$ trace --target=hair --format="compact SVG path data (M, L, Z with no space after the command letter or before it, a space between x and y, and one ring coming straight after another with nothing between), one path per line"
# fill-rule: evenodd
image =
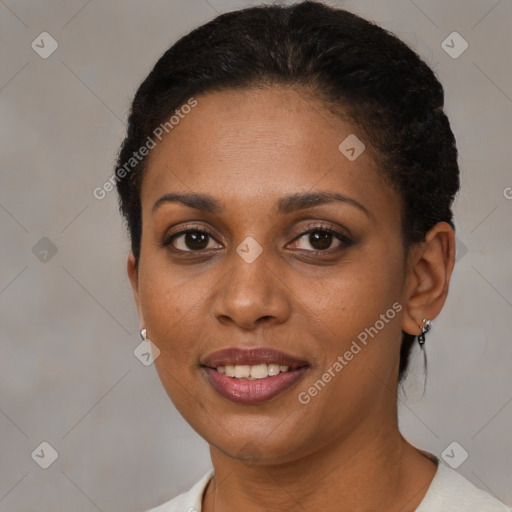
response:
M271 86L297 86L309 91L327 105L336 106L360 129L378 156L377 161L387 180L401 196L402 238L406 255L411 245L425 240L426 233L438 222L445 221L455 230L451 209L459 184L456 141L444 110L444 90L432 70L414 51L389 31L352 13L313 1L306 1L290 6L258 6L223 14L185 35L166 51L137 90L130 110L126 137L121 145L116 166L116 183L120 201L120 210L126 222L136 263L139 261L142 232L140 190L147 158L132 159L159 125L163 124L179 107L195 96L226 90ZM404 378L415 335L402 332L399 369L399 382ZM128 161L135 162L128 174L125 167Z

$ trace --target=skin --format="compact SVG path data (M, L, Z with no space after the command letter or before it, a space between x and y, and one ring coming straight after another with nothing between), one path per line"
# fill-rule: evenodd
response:
M128 270L142 327L162 353L154 362L167 393L181 414L209 444L215 475L203 498L203 511L278 511L294 509L332 511L413 511L420 504L436 471L436 465L402 437L397 425L397 378L402 331L419 335L423 318L434 319L444 305L455 258L454 232L446 222L438 223L428 234L424 243L413 246L405 260L402 248L399 194L384 182L370 146L352 163L337 148L350 133L365 139L358 127L342 119L304 90L277 87L212 93L197 97L198 105L151 152L141 191L143 230L139 266L130 253ZM309 362L308 371L294 387L266 402L251 405L231 403L210 386L198 361L208 353L230 347L273 347ZM376 322L397 301L403 308L306 406L298 401L298 394L309 389L365 329ZM317 191L337 192L353 199L368 209L368 215L350 203L332 202L284 214L275 213L277 201L290 194ZM163 203L153 212L153 205L161 196L173 192L210 194L225 208L217 213L199 211L177 203ZM352 234L354 243L346 245L333 236L325 252L305 233L313 222ZM160 241L191 226L211 232L199 256L181 235L165 248ZM250 235L264 249L258 258L249 264L235 250Z

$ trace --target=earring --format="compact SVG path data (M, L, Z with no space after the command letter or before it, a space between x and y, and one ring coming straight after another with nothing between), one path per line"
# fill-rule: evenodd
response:
M140 329L140 337L142 341L146 341L147 340L146 329L144 328L142 329Z
M430 331L432 324L430 320L424 319L423 320L423 325L421 334L418 337L418 343L422 349L425 342L425 337L426 333Z

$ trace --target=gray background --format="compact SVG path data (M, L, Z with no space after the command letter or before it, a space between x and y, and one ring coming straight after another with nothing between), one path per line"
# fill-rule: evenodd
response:
M1 121L0 266L0 511L140 511L162 502L191 486L210 466L207 446L178 415L161 386L153 366L145 367L132 353L139 343L137 317L124 267L129 245L118 215L114 191L100 202L91 193L111 175L131 98L159 56L180 36L224 11L258 3L239 0L153 0L146 2L111 0L0 0L0 117ZM463 189L456 203L458 258L447 303L427 339L428 373L424 395L423 359L416 348L410 375L400 399L400 422L404 435L417 445L439 455L456 440L470 455L457 471L512 505L512 388L511 365L512 293L511 250L512 178L510 156L512 125L512 76L510 67L512 0L387 0L332 2L378 22L412 45L435 70L445 87L447 110L458 141ZM60 455L48 469L41 469L30 455L43 440L51 444ZM60 46L48 59L42 59L30 46L43 30L50 33ZM455 30L469 43L469 48L455 60L442 49L441 42ZM48 242L46 236L58 250L53 256Z

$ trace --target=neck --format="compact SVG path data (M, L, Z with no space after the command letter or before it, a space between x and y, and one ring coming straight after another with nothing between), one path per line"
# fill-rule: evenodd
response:
M229 457L212 446L211 453L215 474L204 496L203 508L205 512L248 510L254 512L291 510L297 508L305 510L321 510L325 512L367 512L377 510L408 512L414 511L423 498L436 471L436 465L408 443L399 432L395 422L387 428L381 424L370 433L362 428L356 429L348 438L338 439L309 455L281 464L251 465Z

